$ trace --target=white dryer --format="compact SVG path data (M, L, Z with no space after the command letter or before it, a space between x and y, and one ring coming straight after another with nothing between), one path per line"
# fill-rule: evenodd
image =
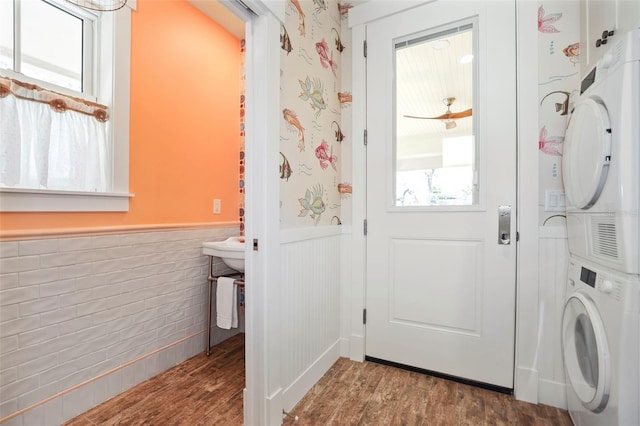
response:
M623 426L640 424L639 317L640 283L637 276L621 273L572 256L569 263L569 270L562 324L562 349L565 371L568 409L575 426Z
M612 43L604 56L582 81L581 92L570 120L565 140L562 166L567 206L567 221L570 252L627 273L640 273L640 28L623 35L616 35L618 42Z

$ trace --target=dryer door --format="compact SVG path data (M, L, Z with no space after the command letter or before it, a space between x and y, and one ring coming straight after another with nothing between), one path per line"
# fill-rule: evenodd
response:
M578 105L573 112L565 138L563 150L563 176L568 208L587 209L593 206L598 199L606 181L611 157L611 129L609 116L605 107L600 103L588 97Z
M585 294L578 292L569 298L565 305L563 316L562 335L563 354L566 373L573 391L585 407L595 413L601 412L606 406L609 398L611 377L611 371L609 351L604 328L596 306L590 297Z

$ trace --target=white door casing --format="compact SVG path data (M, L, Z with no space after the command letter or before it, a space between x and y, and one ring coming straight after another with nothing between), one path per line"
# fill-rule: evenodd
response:
M367 64L367 222L366 304L367 314L365 350L367 356L439 372L505 388L513 388L515 321L516 244L515 239L516 179L516 147L515 2L462 2L437 1L370 23L366 27L368 49ZM395 206L393 189L394 155L393 41L398 39L449 23L469 19L477 23L477 93L474 107L475 137L478 142L479 198L474 206L410 208ZM498 244L498 208L502 205L511 206L511 245Z
M278 113L280 106L280 51L278 43L272 41L279 38L280 25L284 18L284 2L267 2L263 0L244 0L253 13L229 0L222 3L246 23L246 137L245 148L246 152L245 233L247 241L245 252L245 279L253 285L246 287L246 334L245 338L246 384L243 395L244 409L244 425L280 425L282 421L282 407L279 363L280 353L279 291L280 276L279 237L279 183L277 174L273 172L278 164L278 146L279 136ZM251 244L256 238L259 250L254 251Z

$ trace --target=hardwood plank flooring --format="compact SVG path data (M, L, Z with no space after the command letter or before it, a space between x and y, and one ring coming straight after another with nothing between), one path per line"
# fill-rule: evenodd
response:
M285 425L401 425L471 425L475 426L512 425L539 425L572 426L571 421L567 411L543 405L537 405L516 401L514 397L476 387L369 362L358 363L341 358L289 413L300 418L296 423L291 416L284 419Z
M289 416L283 420L285 425L334 426L359 425L385 426L390 425L474 425L543 425L568 426L572 424L567 412L553 407L529 404L515 400L512 396L371 362L359 363L341 357L289 413L300 417L297 423ZM150 379L69 421L63 426L130 425L181 425L198 426L219 425L238 426L243 424L242 392L245 385L244 364L244 335L240 334L225 341L213 348L210 358L200 354L155 377Z
M202 353L146 381L67 422L63 426L160 425L182 425L186 426L205 425L226 425L231 426L242 425L243 411L242 394L245 384L244 334L240 334L226 340L213 348L209 357Z

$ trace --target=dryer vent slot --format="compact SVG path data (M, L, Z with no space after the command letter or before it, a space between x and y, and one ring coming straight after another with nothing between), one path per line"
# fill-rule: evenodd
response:
M592 218L592 233L593 251L595 255L611 259L618 259L617 235L616 230L615 217L611 216L610 218L605 218L601 217L597 218Z

